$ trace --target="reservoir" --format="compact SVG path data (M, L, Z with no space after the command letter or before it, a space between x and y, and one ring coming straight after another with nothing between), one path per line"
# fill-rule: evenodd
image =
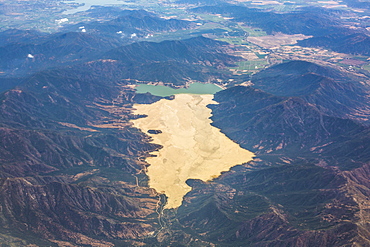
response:
M138 128L152 137L152 142L164 146L158 151L152 152L153 157L145 158L150 165L147 170L147 174L149 178L149 186L160 193L165 193L168 198L165 208L176 208L180 206L183 198L191 189L185 182L189 179L199 179L205 181L218 177L223 171L227 171L233 166L251 161L254 156L252 152L244 149L227 137L216 128L211 125L211 110L206 106L209 104L217 104L213 99L213 94L176 94L174 99L170 100L166 99L162 99L152 104L135 104L133 114L146 114L146 117L133 120L134 127Z
M78 12L90 10L91 6L95 5L99 6L110 5L125 4L125 2L117 0L73 0L75 1L70 1L72 2L81 4L85 4L81 6L74 9L68 10L62 13L67 15L70 14L74 14Z
M156 85L138 84L135 89L136 89L136 93L150 93L153 95L164 97L177 94L214 94L222 90L222 88L214 84L209 84L211 83L206 84L198 83L191 83L188 88L184 88L176 89L170 87L158 85Z

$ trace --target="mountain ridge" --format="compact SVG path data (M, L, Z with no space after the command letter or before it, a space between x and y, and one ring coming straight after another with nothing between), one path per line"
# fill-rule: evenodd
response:
M48 35L31 31L10 30L0 33L3 54L9 54L0 59L8 71L1 75L0 81L5 83L0 98L0 235L0 242L10 246L218 246L222 247L247 246L365 246L369 243L370 147L369 110L369 76L303 61L287 61L251 75L233 73L241 57L230 56L229 51L236 46L204 37L158 42L139 41L148 34L193 28L194 22L160 19L157 15L144 11L127 11L117 8L100 9L95 7L82 15L87 18L111 20L102 22L81 22L74 25L65 25L61 32ZM131 120L146 116L133 114L134 104L150 104L164 98L148 94L136 94L134 86L138 83L167 85L176 88L185 87L194 81L226 85L226 89L215 94L214 99L218 104L211 104L213 125L239 145L254 152L256 156L252 161L235 166L209 181L190 179L186 183L193 188L183 199L182 205L176 209L164 209L167 195L150 188L146 171L149 165L145 160L161 148L147 134L132 126ZM269 12L237 6L225 5L199 8L236 19L225 20L224 26L234 30L233 22L237 21L262 27L270 34L278 30L290 33L302 31L317 38L327 35L352 34L339 18L343 12L335 10L301 9L288 14ZM352 39L346 39L342 45L346 46ZM162 130L154 129L152 133L160 134ZM232 86L241 83L248 86Z
M361 77L330 68L326 68L309 62L301 61L290 61L292 62L283 63L269 68L259 73L252 78L253 87L266 91L278 96L294 96L303 98L309 103L314 105L327 115L353 119L366 124L369 120L369 102L367 97L369 90L369 79Z

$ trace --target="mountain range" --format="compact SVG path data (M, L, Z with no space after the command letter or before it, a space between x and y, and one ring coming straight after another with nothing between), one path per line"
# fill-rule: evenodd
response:
M0 45L0 69L6 77L22 76L39 71L60 66L67 66L97 59L104 53L115 48L132 43L132 39L131 34L135 33L135 37L141 37L151 33L162 31L172 31L180 29L187 29L192 28L193 24L187 21L175 20L167 20L145 11L123 11L122 16L113 20L104 22L82 23L67 26L58 33L46 34L35 31L7 30L0 33L1 40Z
M370 80L367 74L301 60L285 61L250 75L235 75L229 69L244 59L228 53L234 47L227 43L203 37L152 42L121 38L116 32L124 29L142 35L148 32L166 31L193 28L193 24L188 21L165 20L145 11L112 11L112 21L84 23L69 26L57 33L47 34L35 31L9 30L0 33L0 65L2 72L0 79L0 243L5 246L299 246L369 246L369 231L370 163L369 94ZM150 165L144 160L162 148L145 133L134 127L130 121L145 116L133 114L134 104L149 104L164 98L148 94L137 94L133 86L137 83L162 84L176 88L195 82L223 84L227 87L214 95L215 104L207 105L212 111L212 125L242 147L256 153L253 161L235 166L218 177L208 181L188 179L187 184L193 188L184 198L182 205L175 209L164 209L167 196L150 188L145 170ZM300 28L301 22L294 23L289 32L294 33L294 24L299 33L314 34L313 39L326 35L325 30L341 31L343 27L336 11L322 10L311 16L312 9L288 15L226 5L199 8L191 11L213 11L231 14L238 20L274 30L288 30L288 23L301 14L307 28ZM89 14L110 16L108 11L90 9ZM76 30L83 25L86 32ZM274 19L276 25L267 24Z
M368 149L364 144L369 142L369 128L367 123L349 116L358 114L358 109L363 107L362 103L356 104L356 98L340 112L342 97L363 96L368 92L369 84L363 85L360 80L347 79L340 71L303 61L292 61L271 67L253 76L251 87L236 86L217 93L214 98L219 104L211 105L213 125L241 146L256 153L257 158L246 166L236 166L213 182L188 181L193 188L185 197L183 205L178 209L178 217L182 229L190 228L201 239L217 243L221 246L344 246L350 243L367 246L366 208L369 191L367 187Z
M298 42L300 46L314 47L321 47L344 53L360 55L369 55L369 35L367 29L358 24L358 26L348 27L354 23L344 23L341 17L346 11L309 7L301 8L294 12L282 13L277 13L270 11L265 11L255 8L251 8L228 4L218 4L220 5L196 7L191 10L196 13L205 13L220 14L231 17L237 21L253 27L258 27L270 34L278 33L291 34L301 34L315 36Z
M177 211L165 213L165 219L157 219L158 202L163 203L164 198L146 187L146 178L140 171L143 165L142 158L161 146L149 143L148 137L128 124L129 119L135 118L130 109L135 101L154 102L161 97L136 95L134 91L118 80L106 80L93 74L82 76L84 71L79 69L80 77L74 76L71 69L45 71L32 75L23 85L2 94L1 108L2 162L1 170L2 184L2 241L22 241L41 245L64 242L107 246L111 243L135 245L136 241L150 246L154 243L163 246L177 243L187 245L198 239L206 246L216 243L221 246L250 245L295 245L300 241L319 246L337 246L352 242L365 243L366 239L361 231L367 227L360 219L367 216L361 205L369 190L360 189L368 179L361 170L367 169L367 147L369 132L366 122L348 115L359 107L354 103L341 111L334 111L338 106L329 102L340 103L346 95L357 95L361 100L367 88L353 75L330 68L302 61L293 61L269 68L252 77L253 85L232 87L216 94L215 99L219 104L211 106L213 124L243 147L256 152L257 158L247 165L237 166L214 181L206 182L194 180L187 181L193 188ZM165 221L167 231L171 232L170 236L154 235ZM322 102L321 97L329 97L329 91L332 98ZM138 175L140 179L140 186L134 185ZM322 78L311 81L312 74ZM105 66L109 67L111 62L101 62ZM119 104L119 112L112 104ZM119 118L119 127L113 126ZM325 83L330 85L328 92ZM28 233L20 238L22 232ZM291 89L295 81L297 86Z

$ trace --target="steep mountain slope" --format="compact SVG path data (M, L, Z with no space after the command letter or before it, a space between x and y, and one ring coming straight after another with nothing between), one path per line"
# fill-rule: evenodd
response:
M255 84L250 87L233 87L215 94L215 99L219 104L211 106L213 124L228 136L242 146L257 153L257 157L253 162L232 168L230 172L224 173L220 178L206 182L189 180L188 184L194 188L185 196L183 204L177 211L177 221L172 222L173 227L205 241L221 246L344 246L354 244L367 246L369 242L368 226L365 222L369 217L367 200L370 190L368 185L370 157L366 143L370 141L369 128L337 112L336 116L325 114L325 107L330 107L330 101L337 101L337 97L352 96L364 97L368 86L349 74L343 75L340 71L301 61L294 61L272 67L255 75L252 80ZM325 78L324 83L331 83L331 94L319 94L326 90L322 81L314 79L318 77ZM327 101L308 102L316 97L327 97ZM350 105L346 110L355 110L357 105ZM306 77L313 72L317 77ZM319 104L329 104L320 108Z
M2 76L23 76L38 71L59 66L63 66L80 63L99 58L100 55L114 48L132 43L145 36L154 32L172 31L191 28L194 26L191 22L173 19L164 19L143 10L139 11L127 11L120 11L121 16L115 19L104 22L96 22L80 23L63 28L60 33L48 34L44 34L34 31L8 30L0 33L0 37L4 39L0 42L0 72L3 72Z
M125 10L123 11L121 10L115 19L104 22L95 22L79 23L74 25L70 25L63 28L64 31L68 31L73 32L81 30L81 26L88 33L92 33L111 37L130 38L132 34L136 33L135 37L144 37L148 34L151 34L156 32L171 31L194 28L195 24L188 21L173 19L167 19L161 18L152 13L148 12L144 10Z
M43 37L41 43L30 43L26 44L18 43L12 43L2 47L0 47L0 68L4 76L24 75L33 72L53 67L73 64L83 62L99 53L103 52L118 46L119 42L116 40L109 40L104 38L100 38L89 34L79 32L69 32L71 33L53 34L48 36L47 38Z
M216 94L215 99L221 104L210 106L213 110L213 124L218 127L232 139L236 140L244 147L259 153L280 153L285 155L321 157L320 159L328 159L336 165L342 161L344 167L354 165L361 165L362 161L358 161L358 153L349 154L348 150L355 149L366 151L360 143L356 144L353 140L357 137L367 133L368 109L368 95L369 85L365 83L367 79L348 74L344 76L340 71L301 61L294 61L274 66L252 77L253 87L234 87ZM339 152L335 155L328 149L333 148L339 142L342 150L347 150L346 152Z
M233 5L219 5L215 6L208 6L195 8L191 11L198 13L206 13L221 14L233 17L236 21L244 23L251 26L258 27L264 30L269 34L280 32L288 34L298 34L313 35L314 37L304 40L298 42L299 45L310 47L321 47L344 53L365 55L369 55L369 38L368 33L365 29L359 28L349 28L348 23L344 23L340 16L344 13L339 10L330 10L326 9L309 7L300 9L296 11L287 13L276 13L269 11L264 11L257 9Z
M330 116L345 118L351 118L366 124L369 120L370 114L369 104L370 105L368 95L370 82L367 77L343 72L332 68L320 66L309 62L301 61L291 61L293 62L284 63L267 69L255 75L252 79L253 87L278 96L295 97L299 97L318 108L320 112Z
M341 32L343 33L338 33L330 35L319 37L315 37L305 40L297 42L300 46L315 47L322 47L331 49L338 52L345 53L354 54L358 55L359 54L363 55L368 56L370 55L370 38L367 34L355 32Z
M213 125L241 146L255 152L256 156L252 162L234 167L217 178L209 181L189 179L186 183L193 188L184 198L182 206L173 210L163 210L167 196L148 187L145 158L161 147L129 122L142 116L132 115L133 103L152 103L162 98L147 94L136 94L132 85L138 82L184 87L191 81L218 82L234 79L234 83L246 81L244 77L231 74L227 67L242 59L228 55L229 45L203 37L159 42L137 42L136 38L154 32L193 28L189 21L165 20L145 11L91 10L87 15L113 16L114 20L106 22L80 23L68 27L61 33L46 35L31 31L11 30L1 33L0 64L8 75L27 74L38 70L25 78L1 78L0 113L0 243L11 246L238 246L369 246L370 170L369 77L303 61L291 61L271 67L252 76L250 86L235 86L217 93L214 98L219 104L211 105ZM288 14L270 13L254 9L225 5L202 9L232 15L239 21L262 27L270 33L278 31L319 35L335 35L343 30L336 11L312 9L305 9ZM189 1L196 4L210 3L214 1Z
M157 229L156 210L159 206L157 194L153 190L139 186L137 174L146 166L140 161L147 151L158 149L158 145L148 143L147 137L128 125L127 120L131 114L123 114L126 118L122 118L120 112L124 111L126 105L132 104L135 97L134 91L129 88L123 89L123 85L89 77L77 79L66 71L58 70L34 75L22 86L2 94L0 107L1 123L0 133L2 142L0 154L1 158L0 176L1 206L1 232L14 239L20 238L29 243L40 243L45 240L48 246L56 243L60 244L64 241L81 245L104 246L112 246L112 243L101 239L116 239L117 243L127 244L136 239L140 239ZM120 111L111 111L113 102L120 105ZM120 119L116 127L112 124Z
M114 59L129 63L161 62L166 61L173 61L185 63L206 65L215 66L227 66L232 64L232 63L242 59L225 54L225 47L229 45L224 42L217 41L200 36L198 37L176 41L164 41L159 43L149 42L141 42L111 50L105 54L105 58Z
M185 197L185 201L178 211L179 221L182 227L191 229L202 239L210 241L220 246L341 246L353 241L357 234L357 226L352 221L358 209L355 202L337 188L345 184L345 179L332 171L306 164L295 164L265 169L257 171L250 171L235 168L232 172L226 174L215 183L192 183L193 190Z
M135 78L151 81L167 81L182 86L189 80L210 80L210 78L229 78L227 74L208 65L215 64L221 66L238 59L223 53L225 43L200 37L182 41L169 41L162 43L139 43L120 48L123 53L113 52L108 54L120 55L116 61L107 57L61 69L48 70L36 73L20 81L16 79L6 79L20 85L0 95L0 135L2 142L0 152L1 162L0 169L1 217L0 242L32 244L54 246L68 244L99 246L128 245L158 243L156 236L162 222L158 215L165 201L164 196L147 187L147 178L142 172L148 164L142 161L150 152L161 147L150 142L149 137L132 127L128 120L138 117L131 114L131 108L134 102L151 103L161 98L149 95L136 95L134 88L125 85ZM139 52L133 52L132 46L147 47L147 52L159 51L161 60L147 59ZM90 37L83 33L67 34L66 41L60 35L51 40L52 44L70 44L69 39ZM183 55L172 51L186 49L190 53ZM90 42L92 48L95 44L98 50L102 50L99 43Z
M249 25L259 27L266 31L269 34L276 32L282 32L288 34L301 34L318 36L336 32L345 28L341 26L341 22L338 13L334 11L317 8L304 8L294 12L286 13L276 13L269 11L265 11L255 8L250 8L228 4L223 4L223 5L199 7L191 10L197 13L214 13L221 14L233 17L236 21L245 23Z
M362 163L357 161L357 155L344 157L347 153L343 152L333 156L323 151L324 147L332 145L332 143L340 142L344 150L350 150L356 147L365 150L361 145L353 146L352 140L356 136L366 132L367 128L351 120L328 116L318 110L318 108L300 98L290 97L278 97L252 88L240 87L236 87L229 90L224 91L215 96L220 105L210 106L213 110L213 124L220 129L232 139L237 141L243 147L253 151L259 154L267 154L273 157L277 154L290 158L297 157L302 157L314 159L329 159L336 165L340 164L344 167L361 165ZM229 100L231 95L232 100Z
M2 231L7 230L14 236L26 233L26 237L34 234L33 238L48 239L48 246L57 246L71 242L79 245L102 246L113 246L112 243L100 239L116 239L124 244L123 239L134 239L141 238L156 229L152 225L155 219L149 220L147 216L155 209L157 201L154 193L149 190L136 190L141 193L141 198L135 196L135 192L132 188L117 184L112 188L98 188L76 185L57 177L44 177L40 178L9 178L1 181L1 205L3 209L1 213L2 217Z
M110 80L115 82L119 82L123 80L134 84L138 81L145 83L162 83L170 86L179 87L183 86L192 81L209 82L217 82L217 80L226 80L233 78L237 81L241 81L249 78L248 76L240 77L233 75L227 68L221 69L226 66L226 62L231 63L241 60L241 58L228 55L225 50L228 46L221 42L214 41L201 37L180 41L170 41L158 43L148 42L141 42L134 44L121 47L108 52L100 56L96 60L67 67L64 73L71 74L71 78L86 78L90 77L91 80ZM145 53L136 50L142 47L149 54L154 52L158 56L146 56ZM185 49L189 52L182 55L180 51L177 55L171 51ZM186 45L183 44L199 42L198 46ZM213 64L220 66L218 69L211 66ZM209 46L205 43L209 41Z
M92 23L87 25L95 30L103 32L111 31L115 32L122 31L124 35L129 35L133 33L143 36L149 33L168 31L172 31L192 28L196 25L188 21L173 19L166 19L160 18L153 14L149 13L145 11L133 11L130 14L122 16L111 21L104 23Z
M18 85L23 83L24 78L0 78L0 93L1 93L14 87Z
M44 36L33 43L25 44L12 43L0 48L0 67L4 78L0 89L5 90L18 84L12 77L24 76L29 73L49 68L61 66L71 66L72 71L83 70L83 74L98 71L102 73L100 77L110 77L115 80L133 80L162 83L174 86L180 86L192 81L208 82L207 81L227 80L231 77L238 81L246 78L235 78L228 69L223 69L227 66L231 66L242 58L238 57L227 55L228 43L216 41L201 36L189 39L156 43L152 42L140 42L119 47L120 41L106 37L102 38L94 34L79 32L61 33ZM94 76L99 76L97 72Z
M359 0L345 0L344 2L349 6L351 7L365 9L370 9L370 3L365 1Z
M217 79L226 80L234 77L237 82L244 79L233 76L229 70L224 67L231 66L236 62L241 60L242 58L229 55L227 53L228 44L200 36L194 38L172 41L164 41L159 43L149 42L140 42L114 49L104 54L102 58L111 60L118 61L119 67L124 68L122 71L121 78L152 82L160 82L170 86L180 86L184 85L190 81L200 81L205 82L210 81L217 82Z
M366 198L370 194L367 185L369 128L349 118L346 114L325 112L331 105L325 103L356 95L362 99L366 93L366 84L361 84L356 76L302 61L293 61L273 67L253 76L253 87L234 87L217 93L215 97L219 104L210 106L213 111L213 124L242 146L254 151L258 156L253 162L235 167L217 179L207 182L188 180L193 189L184 199L183 205L177 210L159 213L166 198L145 187L147 179L140 171L147 165L141 160L160 146L149 143L150 139L127 122L136 116L131 115L130 109L134 101L155 102L159 97L139 96L120 79L124 69L116 71L117 61L101 60L65 69L53 70L35 74L24 84L1 95L1 137L3 144L1 150L0 182L2 228L0 238L7 241L60 246L67 243L96 246L130 245L165 246L177 245L228 246L242 245L259 246L285 246L290 245L341 246L350 243L366 244L368 236L366 232ZM333 92L326 102L312 99L330 96L321 92ZM332 91L326 91L324 83L330 83ZM356 105L350 105L346 110L356 109ZM311 80L313 74L320 79ZM292 90L295 81L298 85Z
M3 46L8 45L14 43L23 43L21 44L33 43L41 38L46 36L46 34L35 30L26 30L11 29L0 32L0 46Z

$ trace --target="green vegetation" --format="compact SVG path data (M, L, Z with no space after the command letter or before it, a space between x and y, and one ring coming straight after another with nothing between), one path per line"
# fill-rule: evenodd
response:
M217 40L223 41L228 43L231 44L236 45L240 45L247 44L247 42L243 40L245 39L241 37L236 37L226 36L226 35L222 38L218 38Z
M223 17L218 15L202 14L197 14L197 18L198 17L203 20L211 22L222 23L228 22L228 20L223 18Z
M362 68L370 72L370 64L368 64L363 66L362 67Z
M268 35L267 34L267 33L261 29L257 28L250 27L242 25L240 25L238 26L249 34L249 36L255 37L264 36Z
M255 60L241 61L236 63L237 65L238 66L234 68L234 67L231 69L243 70L254 71L258 71L266 67L268 64L267 60L263 59L264 60Z

